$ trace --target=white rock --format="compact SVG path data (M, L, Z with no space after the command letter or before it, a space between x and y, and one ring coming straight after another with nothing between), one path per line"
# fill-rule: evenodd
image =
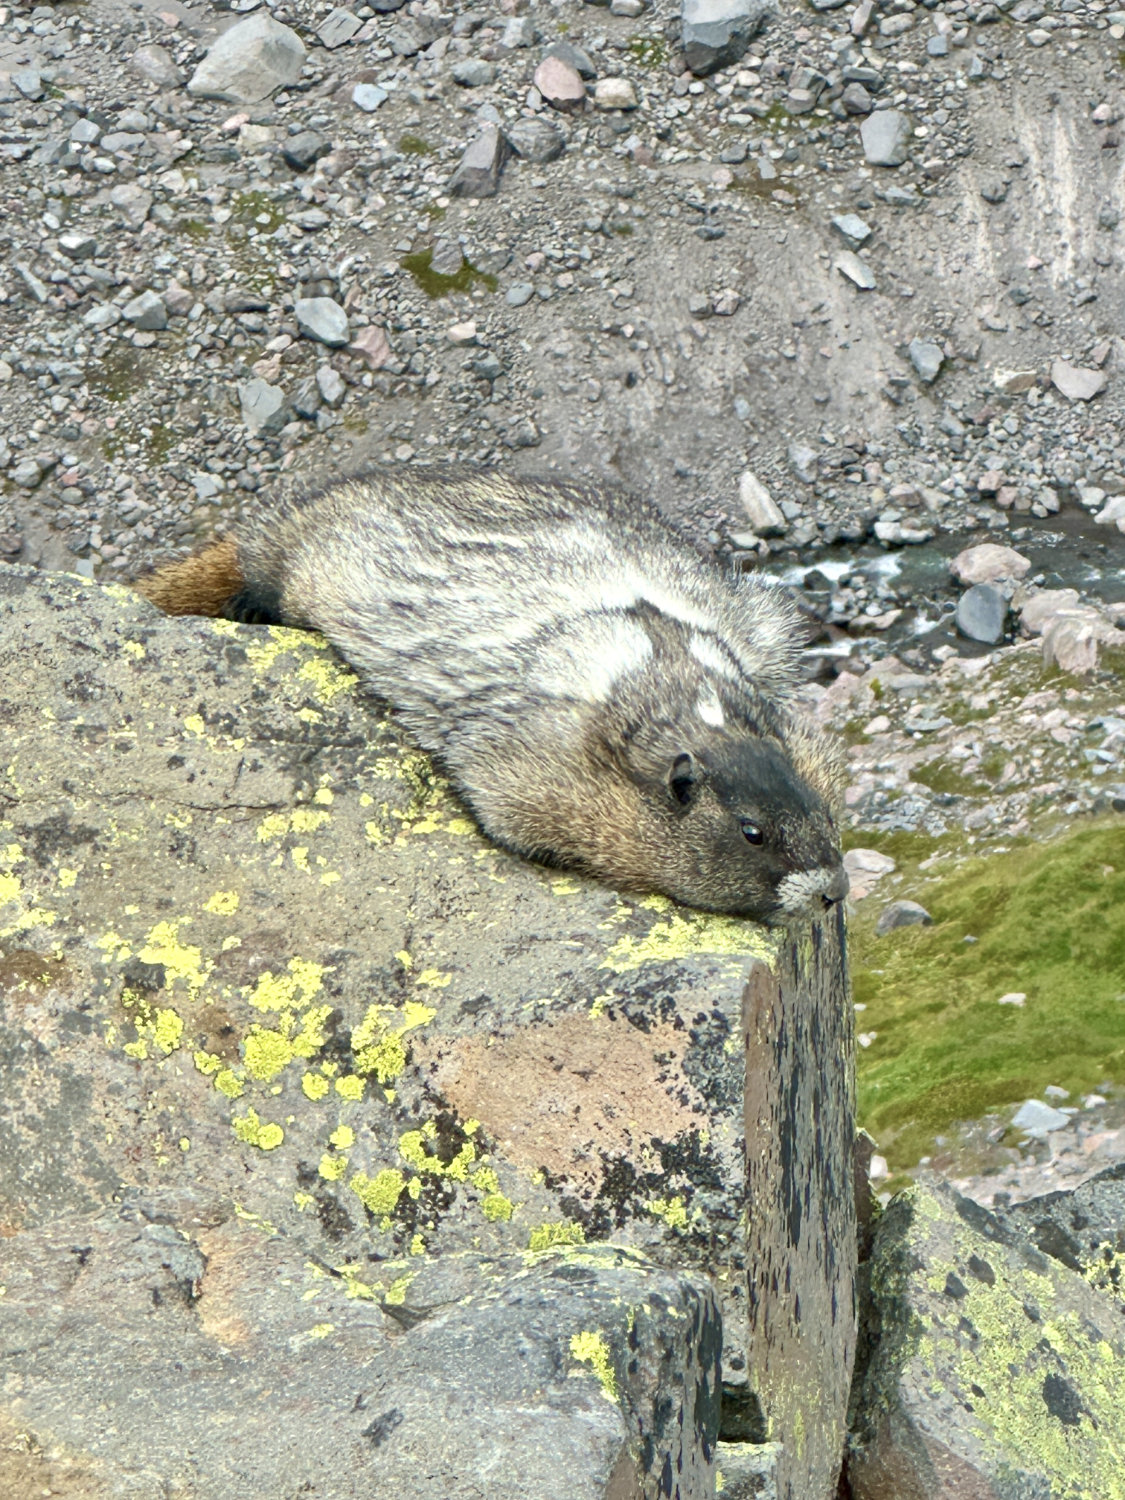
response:
M1049 623L1061 613L1080 609L1078 592L1074 589L1039 590L1029 595L1019 607L1021 628L1029 635L1042 635Z
M1021 1007L1025 1004L1027 997L1026 993L1022 992L1011 992L999 997L997 1003L1003 1005L1008 1005L1016 1007Z
M187 87L191 95L243 104L260 103L278 89L296 82L300 77L305 58L305 49L297 32L278 22L265 10L236 24L217 39L196 70Z
M349 327L347 313L341 305L328 297L296 299L294 311L298 327L303 335L331 347L343 347L349 341Z
M376 85L368 83L357 83L352 92L352 101L360 109L367 113L372 113L382 105L388 97L387 92Z
M751 471L744 471L739 480L739 498L745 513L753 529L759 536L782 535L787 529L787 523L780 509L767 489Z
M447 330L447 338L456 346L462 347L475 344L477 340L477 324L472 320L452 324Z
M835 264L837 270L861 290L873 290L876 286L876 280L868 264L852 251L843 251L837 256Z
M324 403L332 409L338 408L346 397L347 386L342 376L331 365L322 365L316 371L316 384Z
M1038 1099L1029 1099L1022 1104L1012 1119L1012 1126L1035 1138L1041 1138L1053 1131L1064 1128L1071 1123L1070 1116Z
M1095 517L1095 521L1102 525L1115 525L1120 531L1125 531L1125 495L1117 495L1110 499L1103 509Z
M991 543L984 543L965 549L950 562L950 571L964 585L988 583L1007 578L1021 579L1031 568L1031 561L1009 547Z
M853 848L845 853L843 859L844 866L849 875L863 875L869 878L873 876L878 877L894 871L896 867L894 859L876 850L861 848Z
M637 107L638 101L633 84L626 78L605 78L598 81L595 88L595 107L606 110L631 110Z
M872 165L897 166L903 163L907 158L912 131L911 123L907 115L896 109L877 110L864 119L860 128L861 141L866 159Z

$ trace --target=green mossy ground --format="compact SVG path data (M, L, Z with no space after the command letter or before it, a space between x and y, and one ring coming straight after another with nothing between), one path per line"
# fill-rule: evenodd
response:
M1049 842L1029 841L1004 853L962 861L927 882L921 874L906 893L932 913L934 926L899 929L882 938L874 937L874 921L883 903L875 897L852 925L854 999L866 1007L857 1019L861 1031L878 1033L873 1044L859 1053L859 1115L896 1171L913 1165L933 1147L934 1137L955 1124L1041 1094L1047 1083L1078 1093L1110 1080L1125 1084L1125 826L1117 820L1088 825ZM1022 1007L997 1004L1000 995L1023 991L1028 998ZM924 854L912 849L886 850L900 859Z
M496 276L476 269L464 258L460 268L455 274L447 275L432 270L433 247L405 256L399 263L412 277L421 290L432 300L457 292L469 292L478 281L490 291L495 292L498 284Z

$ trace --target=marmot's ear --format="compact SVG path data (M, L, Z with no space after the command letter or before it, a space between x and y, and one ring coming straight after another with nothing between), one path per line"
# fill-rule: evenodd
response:
M685 752L678 755L672 763L668 773L668 786L673 799L682 807L689 807L696 798L701 779L701 770L690 753Z

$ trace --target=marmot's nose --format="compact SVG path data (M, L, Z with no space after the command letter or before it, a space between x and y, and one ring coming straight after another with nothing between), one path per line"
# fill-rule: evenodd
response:
M822 900L825 908L829 909L843 900L850 888L850 882L846 871L842 865L837 868L831 880L822 892Z

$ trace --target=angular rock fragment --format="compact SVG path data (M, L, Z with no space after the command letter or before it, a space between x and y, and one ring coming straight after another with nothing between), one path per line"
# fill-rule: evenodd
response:
M909 118L901 111L893 109L875 111L866 118L860 128L861 141L866 159L871 165L898 166L907 160L912 129Z
M1051 364L1050 375L1052 383L1069 401L1090 401L1106 386L1107 377L1104 371L1087 369L1072 364L1065 360L1057 359Z
M1034 1138L1042 1138L1054 1131L1066 1128L1070 1123L1070 1116L1056 1108L1036 1099L1029 1099L1024 1102L1016 1112L1011 1121L1012 1127Z
M983 543L964 549L949 563L951 574L964 585L994 582L1003 579L1019 579L1025 576L1031 567L1030 561L1012 548L993 543Z
M835 263L836 269L862 291L875 289L877 283L873 272L868 264L852 251L842 251L837 255Z
M352 92L352 100L355 105L366 113L374 113L388 98L387 92L376 85L362 82L355 85Z
M870 238L872 230L859 216L853 213L835 216L832 220L832 226L845 241L852 250L857 250Z
M153 194L133 181L116 185L110 192L110 202L128 228L137 229L146 221L154 201Z
M544 49L543 58L557 58L579 74L584 80L594 80L597 76L597 69L587 53L572 43L565 41L552 43Z
M482 198L493 196L498 192L501 172L510 149L504 136L497 125L487 121L477 136L469 145L449 181L448 190L452 196Z
M168 311L161 297L156 293L150 290L142 293L125 304L121 309L123 317L140 331L161 331L168 327Z
M464 58L456 61L451 70L453 81L459 85L467 88L484 86L492 83L495 79L497 71L495 65L481 58Z
M238 393L243 425L252 436L264 432L270 433L280 431L288 419L284 391L262 379L256 378L239 386Z
M131 64L143 77L163 88L179 86L182 82L182 73L165 48L154 44L147 44L138 48L131 58Z
M909 358L917 376L924 384L932 384L939 374L944 361L944 353L940 345L928 340L913 339L908 348Z
M363 23L356 13L344 7L336 7L320 24L317 29L318 38L326 49L333 50L345 44L352 39L361 28Z
M720 1317L706 1278L662 1269L634 1251L604 1245L564 1246L535 1254L388 1262L372 1278L329 1276L293 1241L240 1219L233 1206L184 1191L167 1200L150 1195L89 1217L71 1217L0 1239L0 1276L5 1287L6 1374L19 1395L0 1395L0 1424L51 1434L60 1451L51 1471L74 1495L94 1496L82 1476L97 1470L99 1493L125 1493L159 1453L161 1468L192 1473L191 1493L205 1500L279 1500L304 1492L441 1500L476 1492L500 1500L560 1494L559 1474L567 1474L567 1492L593 1497L662 1494L662 1478L673 1473L682 1500L714 1495L719 1411ZM44 1491L39 1445L21 1443L4 1457L9 1495ZM496 1469L496 1441L502 1432L506 1463Z
M901 900L890 903L881 913L876 923L876 935L881 936L903 927L922 925L932 925L933 918L925 908L918 903L908 900Z
M288 138L282 147L282 154L286 162L294 171L304 172L332 150L332 142L315 130L306 130Z
M783 514L765 486L751 471L744 471L739 480L739 499L755 534L765 537L784 535L788 525Z
M637 107L638 101L632 82L624 78L605 78L598 81L595 90L595 104L597 108L608 110L632 110Z

